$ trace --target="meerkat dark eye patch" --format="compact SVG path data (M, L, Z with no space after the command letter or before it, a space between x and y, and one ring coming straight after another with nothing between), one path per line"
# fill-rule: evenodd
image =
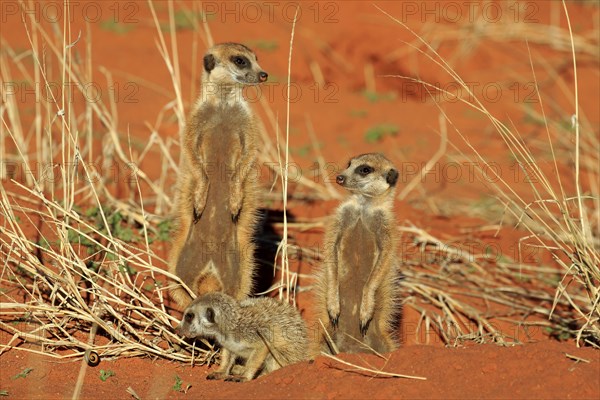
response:
M367 176L368 175L374 171L373 167L370 166L365 164L361 164L363 165L358 166L355 170L356 173L363 176Z
M216 64L216 62L214 56L211 54L206 54L203 60L205 72L210 73L214 68Z
M205 313L206 318L209 323L214 323L215 321L215 314L213 308L209 307L206 310L206 315Z
M185 321L185 322L190 323L192 322L194 318L194 314L191 312L187 312L184 317Z
M249 68L250 66L250 62L247 57L243 56L233 56L229 59L239 68L242 69Z
M399 175L396 169L390 169L387 174L386 176L386 180L389 185L393 187L394 186L396 185Z

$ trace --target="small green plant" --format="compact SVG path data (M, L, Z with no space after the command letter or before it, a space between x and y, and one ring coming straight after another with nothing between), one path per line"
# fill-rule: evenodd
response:
M258 49L269 52L277 50L279 46L277 42L273 40L251 40L244 43L248 46L248 47Z
M134 275L138 272L135 269L126 262L124 264L120 265L119 266L119 271L124 274L133 275Z
M351 110L349 114L350 114L350 116L357 118L363 118L367 116L368 114L369 113L365 110L361 109L354 109L356 110Z
M382 124L371 127L367 131L364 137L366 142L370 143L374 143L379 141L383 139L384 137L389 136L396 136L399 131L399 127L393 124Z
M362 92L362 94L370 103L375 103L381 101L392 101L396 99L397 95L393 92L378 93L373 91L367 90L366 90Z
M162 286L162 282L158 281L153 282L155 283L150 283L146 285L144 285L144 290L148 291L152 291L158 288L161 288Z
M20 378L26 378L33 370L34 369L28 367L18 374L15 375L12 379L14 380Z
M177 10L173 16L173 20L175 23L175 30L184 30L188 29L191 30L195 29L197 24L201 24L203 19L206 18L207 22L215 18L214 14L204 14L201 12L192 12L184 10ZM169 31L169 23L161 23L161 30L165 31Z
M171 220L165 220L157 224L158 232L157 239L161 241L168 241L170 238L171 231L172 229Z
M191 386L190 384L187 384L184 389L183 386L183 380L177 375L175 375L175 382L172 388L173 390L178 392L187 393L187 392Z
M306 145L295 148L290 148L291 153L300 157L305 157L310 153L312 149L312 145L308 144Z
M100 370L99 375L100 380L104 382L111 377L117 375L111 370Z
M560 327L556 326L548 326L550 327L545 327L545 330L548 335L553 338L559 341L565 341L571 338L572 334L570 330L564 329Z
M100 25L101 29L102 29L116 33L120 35L123 35L133 30L134 26L130 24L124 24L117 22L113 19L108 19L101 22Z

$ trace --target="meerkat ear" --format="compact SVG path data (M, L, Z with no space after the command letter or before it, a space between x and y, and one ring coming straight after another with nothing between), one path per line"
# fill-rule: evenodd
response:
M392 168L388 172L386 178L387 183L392 187L396 185L398 178L399 174L398 174L397 170Z
M205 316L208 322L210 323L214 323L215 321L215 316L213 308L209 307L206 310L206 314Z
M203 60L205 72L209 73L214 69L216 62L215 63L215 58L212 54L209 54L205 55Z

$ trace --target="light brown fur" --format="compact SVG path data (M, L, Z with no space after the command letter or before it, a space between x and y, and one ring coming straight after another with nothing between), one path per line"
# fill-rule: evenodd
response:
M186 309L182 320L177 329L182 336L192 338L201 337L214 340L221 346L221 362L218 370L208 375L206 379L222 379L239 382L251 380L260 375L266 374L287 365L308 359L308 348L307 329L298 311L289 304L280 302L272 298L248 298L240 302L223 293L211 293L195 299ZM236 369L238 375L232 375L237 357L245 360L245 365Z
M257 128L253 114L243 96L242 90L244 85L257 84L266 80L267 74L261 69L253 52L241 44L226 43L213 46L205 55L201 95L188 121L182 145L183 158L177 185L177 192L175 208L177 227L169 257L170 271L179 277L197 295L217 291L223 291L239 299L244 298L251 294L255 268L253 235L257 220L257 184L256 180ZM181 307L185 307L192 299L186 290L178 286L171 291L171 296Z
M324 332L318 338L318 347L325 351L354 352L368 352L370 347L379 353L391 351L398 347L398 339L394 327L398 314L398 275L396 255L397 242L396 233L396 223L393 211L394 190L398 174L392 163L381 154L364 154L351 159L347 168L337 178L337 182L351 192L350 196L341 203L326 229L324 263L317 275L316 300L316 314L326 328L333 342L329 343Z

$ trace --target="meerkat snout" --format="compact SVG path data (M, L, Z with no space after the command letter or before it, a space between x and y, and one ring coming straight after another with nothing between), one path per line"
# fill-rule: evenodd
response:
M340 185L343 185L345 181L345 177L342 175L337 175L336 179L336 183Z
M386 180L391 187L393 187L396 185L399 175L398 171L395 169L393 168L388 171L386 176Z
M259 79L261 82L265 82L267 80L268 76L268 74L266 72L262 71L259 74Z

